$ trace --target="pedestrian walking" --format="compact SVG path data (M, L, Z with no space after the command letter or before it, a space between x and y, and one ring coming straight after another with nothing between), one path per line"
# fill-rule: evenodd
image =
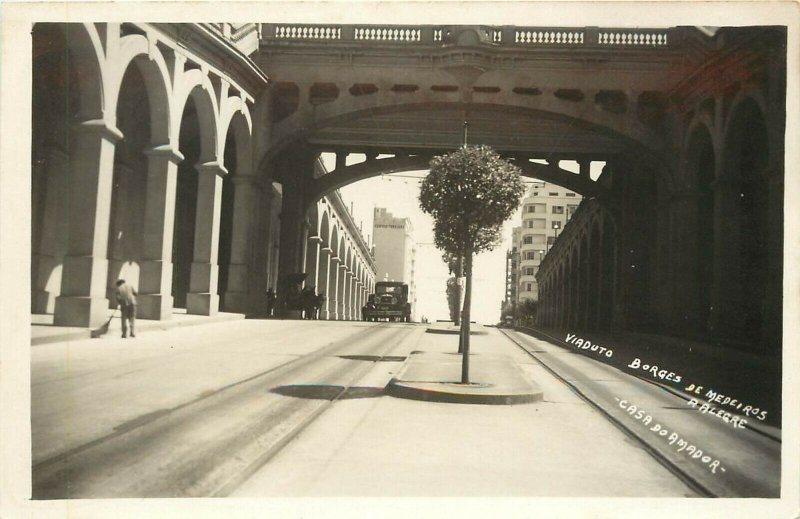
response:
M116 283L116 299L121 311L122 338L127 338L128 324L130 327L130 336L135 338L135 328L136 310L137 302L136 298L137 292L135 288L127 283L124 279L119 279Z
M275 291L270 287L267 292L267 317L272 317L276 300L277 298Z

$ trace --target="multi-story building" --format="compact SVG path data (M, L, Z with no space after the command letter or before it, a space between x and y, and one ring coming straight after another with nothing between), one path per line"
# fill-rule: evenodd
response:
M409 285L409 301L412 307L412 319L416 321L416 304L415 263L416 249L413 237L413 226L409 218L395 217L384 208L374 208L373 231L374 254L376 267L376 281L401 281Z
M507 250L506 257L505 299L503 303L515 307L517 303L518 281L519 274L518 270L519 260L519 252L521 233L522 227L515 227L512 231L512 248Z
M523 201L522 210L522 224L515 238L514 243L519 254L517 284L517 302L529 299L538 300L538 288L535 276L542 260L552 246L566 223L576 211L582 197L576 193L551 183L537 182L532 185Z

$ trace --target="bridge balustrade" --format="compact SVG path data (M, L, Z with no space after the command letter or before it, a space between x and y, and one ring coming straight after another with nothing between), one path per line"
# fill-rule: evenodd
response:
M584 27L481 27L487 44L511 48L550 47L604 48L613 47L658 48L668 47L673 39L669 34L677 29L629 29ZM349 25L283 24L262 24L262 40L319 41L332 41L346 43L378 42L392 44L417 45L449 44L453 42L452 28L448 26L412 26L378 25L363 26Z

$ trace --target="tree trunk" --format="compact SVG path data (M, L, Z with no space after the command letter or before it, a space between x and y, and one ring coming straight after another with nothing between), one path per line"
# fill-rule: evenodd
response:
M462 285L458 281L460 281L463 275L464 267L464 258L459 256L457 263L456 279L457 279L457 308L455 326L461 325L463 321L462 317L463 315L463 300L462 298L463 294ZM458 353L463 353L463 333L459 333Z
M469 384L469 369L470 329L470 312L472 284L472 250L466 252L465 272L466 278L466 283L460 336L462 344L462 384Z

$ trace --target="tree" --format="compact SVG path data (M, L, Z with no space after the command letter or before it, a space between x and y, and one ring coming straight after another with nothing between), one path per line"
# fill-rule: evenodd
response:
M518 206L524 190L519 168L504 160L487 146L465 147L451 154L434 157L430 164L430 173L422 183L419 199L421 209L434 218L434 240L437 247L453 257L463 258L466 283L461 324L462 362L462 383L469 383L469 329L472 283L472 263L474 255L493 248L499 243L502 224Z

